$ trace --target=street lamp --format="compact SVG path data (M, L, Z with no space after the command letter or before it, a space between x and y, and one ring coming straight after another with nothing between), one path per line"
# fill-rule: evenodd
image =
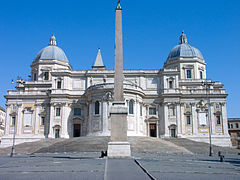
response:
M206 87L206 93L207 105L207 109L206 118L208 118L209 126L209 146L210 144L209 149L209 156L212 156L213 152L212 145L212 138L211 140L212 129L211 114L208 112L211 112L210 106L210 102L208 90L208 88L210 93L210 87L212 84L211 82L207 82L207 80L204 82L202 82L202 85Z
M15 153L15 143L16 129L16 119L18 118L18 114L15 118L14 123L14 129L13 140L13 144L12 145L10 157L13 157ZM18 77L16 83L21 84L25 83L24 82L23 80L19 80L19 79ZM17 93L16 104L16 108L18 105L18 101L17 103L18 99L18 95ZM14 84L14 80L13 81L12 79L11 84Z

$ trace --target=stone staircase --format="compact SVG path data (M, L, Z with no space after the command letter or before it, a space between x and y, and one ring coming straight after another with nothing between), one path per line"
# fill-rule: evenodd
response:
M107 146L109 141L109 137L93 137L87 136L89 137L83 137L68 139L44 139L40 141L16 145L15 150L17 154L24 154L45 153L58 153L69 152L67 153L74 152L99 152L107 150ZM128 141L130 142L131 146L132 152L147 152L170 153L184 153L205 154L209 154L209 145L205 143L197 142L186 139L162 139L147 137L128 137ZM213 146L214 153L217 153L219 151L230 154L235 154L240 153L240 150L235 149L231 148L225 148L221 147ZM0 149L0 154L10 154L11 150L11 146L7 148Z
M165 141L170 142L178 146L183 147L189 151L195 154L209 154L209 145L208 143L192 141L192 140L181 138L171 138L167 139L164 139ZM212 147L213 149L213 153L217 155L220 150L223 154L236 154L240 153L240 149L225 147L221 147L213 145Z

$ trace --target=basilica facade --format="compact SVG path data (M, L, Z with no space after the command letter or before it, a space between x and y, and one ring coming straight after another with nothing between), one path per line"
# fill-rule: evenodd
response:
M16 90L9 90L5 97L6 99L6 117L5 132L2 138L2 146L9 146L12 142L13 135L16 134L16 143L34 141L46 138L71 138L83 136L110 136L110 132L111 124L109 111L113 102L114 72L113 70L106 69L99 49L95 63L91 70L73 70L67 57L62 49L57 46L57 42L55 36L53 35L48 46L42 49L36 56L31 65L31 80L26 81L18 80ZM227 120L226 99L227 95L222 83L209 80L206 76L206 63L200 51L188 43L186 35L183 32L180 37L180 42L171 50L163 68L155 70L124 70L124 96L128 112L127 120L128 124L128 136L148 136L158 138L186 138L197 141L209 142L209 133L211 133L212 142L217 145L224 146L231 146L230 138L228 133Z

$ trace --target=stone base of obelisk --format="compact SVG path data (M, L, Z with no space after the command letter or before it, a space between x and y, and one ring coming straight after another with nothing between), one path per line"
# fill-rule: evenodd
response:
M131 155L130 143L128 142L109 142L108 145L108 157L111 158L121 158L130 157Z
M111 139L110 137L111 142L108 143L108 157L113 158L119 158L130 157L131 155L130 143L128 142L127 141L127 117L128 109L125 105L125 102L120 101L114 101L110 110L110 112L111 118L110 116L111 122Z

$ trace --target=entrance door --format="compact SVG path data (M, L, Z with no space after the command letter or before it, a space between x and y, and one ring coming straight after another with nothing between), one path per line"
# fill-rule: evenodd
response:
M176 133L175 129L171 129L171 137L175 137L174 138L176 137Z
M156 124L155 123L153 124L148 125L151 127L149 127L150 129L150 137L157 137L157 133Z
M73 138L74 137L80 137L81 133L81 124L74 124Z
M55 138L59 138L60 136L60 129L55 129Z

